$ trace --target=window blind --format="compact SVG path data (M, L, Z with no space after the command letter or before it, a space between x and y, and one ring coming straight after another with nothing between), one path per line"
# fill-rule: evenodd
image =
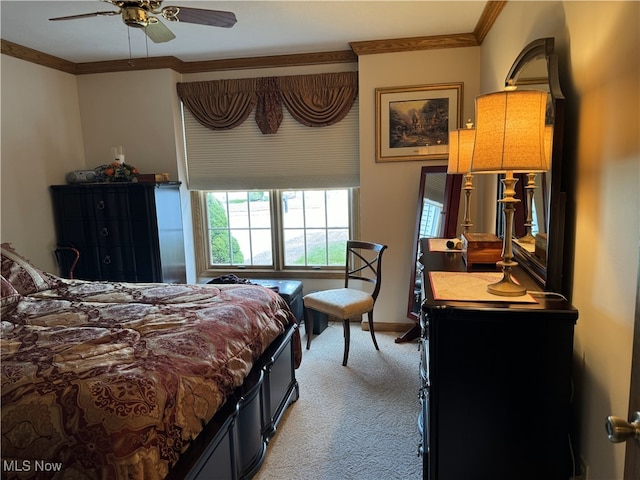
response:
M253 118L253 114L241 125L230 130L214 131L203 126L183 107L183 116L188 178L188 187L193 190L234 190L308 188L347 188L359 186L359 153L358 100L343 120L331 126L314 128L302 125L292 118L287 109L283 107L283 120L276 134L266 135L261 133Z

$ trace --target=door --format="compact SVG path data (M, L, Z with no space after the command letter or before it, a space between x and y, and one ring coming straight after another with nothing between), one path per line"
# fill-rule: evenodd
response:
M630 419L640 411L640 266L637 283L636 305L632 357L632 365L630 395L628 418ZM636 438L635 441L627 441L625 463L625 480L640 479L640 438Z
M632 356L632 366L630 384L630 390L629 409L627 417L628 421L635 423L630 424L622 419L611 417L607 418L607 430L611 432L612 422L619 426L626 427L628 433L626 441L626 450L624 476L624 480L633 480L640 479L640 264L639 266L637 283L636 306L635 313L634 332ZM610 433L610 440L614 442L626 440L622 438L612 439ZM635 434L635 438L631 437Z

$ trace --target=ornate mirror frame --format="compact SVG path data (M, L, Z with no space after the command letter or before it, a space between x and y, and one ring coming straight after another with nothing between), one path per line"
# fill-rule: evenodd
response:
M551 169L546 175L548 188L544 195L546 219L545 230L547 234L546 260L527 250L514 242L514 253L516 261L537 279L545 290L568 295L569 293L563 285L563 269L565 250L565 213L567 197L566 192L562 191L563 150L565 111L565 99L560 88L558 65L558 58L554 51L554 38L542 38L532 42L524 48L514 62L505 79L505 87L515 87L545 89L549 91L549 107L553 123L553 132L551 148ZM546 77L527 77L527 66L531 67L532 63L538 61L546 63Z
M441 166L423 166L421 170L416 214L415 233L413 239L412 263L408 291L407 318L419 322L419 309L416 311L415 307L416 303L416 282L421 280L420 277L421 273L418 269L418 264L420 253L419 249L421 220L422 220L426 182L429 174L444 174L446 178L444 183L442 221L443 226L442 233L442 238L453 238L457 236L458 219L462 181L462 175L451 175L447 174L447 165Z

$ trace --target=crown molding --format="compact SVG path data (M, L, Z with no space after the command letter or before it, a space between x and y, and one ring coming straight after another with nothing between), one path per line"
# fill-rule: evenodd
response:
M508 1L488 1L485 6L473 33L454 34L380 40L351 42L350 47L359 56L363 55L434 49L470 47L481 45L484 39Z
M500 14L507 3L507 1L488 1L475 28L474 33L479 44L482 44L485 38Z
M62 71L67 73L76 74L76 64L72 62L14 43L3 39L0 40L1 53L20 59L47 67Z
M350 50L339 51L282 55L229 59L206 61L198 61L185 63L182 73L195 73L219 70L229 70L255 68L328 64L343 63L357 63L357 56Z
M432 36L391 39L369 41L351 42L350 46L355 53L359 56L363 55L404 52L411 51L448 48L456 48L474 46L480 45L473 33L461 34Z
M504 7L508 1L488 1L474 31L470 33L365 41L353 42L349 43L352 50L285 55L186 62L172 56L142 58L95 62L74 63L0 38L1 53L27 61L75 75L157 69L171 69L181 74L240 69L344 63L356 63L360 55L401 52L434 49L468 47L481 45L484 39Z
M210 71L290 66L344 63L357 63L357 56L351 50L327 52L228 59L186 62L172 56L127 59L95 62L75 63L2 39L0 39L1 53L44 66L76 75L158 69L171 69L181 74L205 72Z

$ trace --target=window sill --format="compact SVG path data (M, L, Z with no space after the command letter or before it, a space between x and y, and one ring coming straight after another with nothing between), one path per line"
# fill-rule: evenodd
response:
M344 269L328 270L297 270L293 269L283 270L264 270L242 269L226 269L224 270L205 270L198 275L198 283L205 283L214 278L220 276L233 274L240 278L271 279L289 279L294 280L305 279L344 279Z

